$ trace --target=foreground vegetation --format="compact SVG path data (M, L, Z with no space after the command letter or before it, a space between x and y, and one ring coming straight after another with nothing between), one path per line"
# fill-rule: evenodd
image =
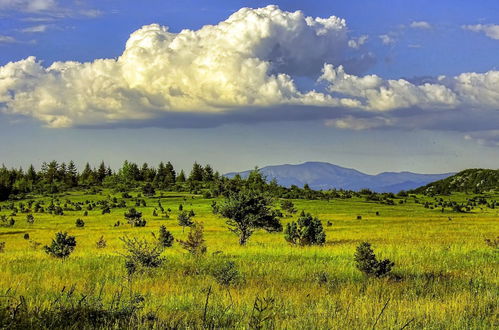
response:
M459 194L444 196L403 195L389 197L391 202L365 191L361 194L323 199L272 199L272 209L280 212L281 232L252 228L251 237L241 246L240 238L226 227L232 223L215 209L225 203L224 197L208 198L202 194L157 190L147 197L140 185L125 193L106 188L68 191L49 195L25 194L23 198L0 203L0 242L4 242L0 260L0 327L13 328L42 327L50 328L65 327L86 328L173 327L318 328L488 329L496 327L499 295L498 224L499 214L493 203L499 196L493 193L477 196L470 202L471 195ZM390 268L384 276L372 276L359 270L357 260L363 242L370 242L379 264L371 268L374 275L381 267ZM130 244L146 244L145 251L157 248L159 240L162 245L157 256L158 264L150 267L139 264L131 267ZM53 257L47 250L59 231L75 237L74 251L62 250L63 258ZM316 244L309 244L295 230L308 223L318 227L317 218L322 226L325 238L315 229ZM201 225L204 247L192 253L185 247L196 223ZM140 213L145 225L135 226L136 213ZM160 234L161 225L173 238Z

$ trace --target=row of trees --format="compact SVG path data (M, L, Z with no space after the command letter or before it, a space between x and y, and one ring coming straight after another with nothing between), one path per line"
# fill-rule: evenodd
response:
M4 165L0 169L0 200L6 200L12 195L31 193L55 193L76 188L84 188L104 186L124 190L148 183L159 189L171 189L182 188L187 182L191 185L207 183L220 179L219 173L214 171L210 165L202 166L196 162L187 178L183 170L178 173L170 162L165 163L161 162L157 167L152 167L145 163L139 167L136 163L125 161L120 169L116 172L103 162L97 167L92 168L88 162L80 173L73 161L60 163L54 160L48 163L44 162L38 172L32 164L26 171L21 168L17 169L7 169Z
M315 191L307 185L301 188L294 185L288 188L279 185L276 180L269 181L256 169L252 171L244 178L239 175L229 178L221 175L209 165L202 166L195 161L188 176L181 169L179 173L170 162L161 163L156 167L149 166L146 162L141 166L127 160L116 172L103 162L98 167L93 168L87 163L80 173L74 162L64 163L53 161L49 163L43 163L39 172L31 165L26 172L22 169L8 169L4 166L0 167L0 200L23 198L29 193L52 194L72 189L90 189L96 191L102 188L109 188L117 192L126 193L134 189L139 189L147 196L155 195L157 189L165 191L186 191L197 194L202 194L207 198L222 196L227 197L241 191L254 191L275 197L289 199L319 199L346 198L366 196L368 200L385 203L392 202L393 194L379 194L369 191L358 192L341 190Z

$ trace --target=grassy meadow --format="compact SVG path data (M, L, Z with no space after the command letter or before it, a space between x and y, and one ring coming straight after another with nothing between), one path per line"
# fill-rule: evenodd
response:
M140 295L134 321L119 327L266 328L309 329L314 328L343 329L347 328L414 329L489 329L498 327L499 275L499 249L486 244L484 239L499 237L499 208L477 207L467 214L426 208L421 204L434 198L418 196L419 203L409 196L402 205L397 198L394 205L385 205L360 198L323 200L293 200L298 213L281 219L284 224L298 217L302 209L322 219L327 238L325 246L301 247L292 246L285 241L282 233L255 232L246 246L239 246L237 236L227 230L224 219L212 213L211 203L215 200L185 193L159 192L153 197L144 197L147 207L136 207L147 221L146 227L132 227L124 220L124 212L135 205L133 199L127 199L127 208L113 208L110 214L103 215L100 208L93 209L83 216L85 205L81 211L67 211L61 216L34 212L34 224L27 223L25 213L18 212L13 227L0 227L0 242L5 242L4 252L0 254L0 292L3 306L17 306L21 302L24 313L55 310L63 304L80 304L91 301L110 309L118 299ZM123 244L119 238L124 236L154 239L150 232L156 232L164 224L176 239L185 239L189 231L178 226L179 203L186 210L195 212L194 220L203 223L208 251L204 257L193 258L176 242L162 254L166 260L159 268L148 269L128 278L124 265ZM353 256L357 245L364 241L370 242L377 256L396 262L392 275L384 278L367 278L356 268ZM67 259L61 260L47 255L43 249L59 230L76 237L77 247ZM234 261L240 274L238 282L227 287L219 284L212 275L214 269L227 260ZM95 201L121 195L106 190L97 194L74 192L57 195L62 205L67 199L73 202ZM164 209L170 208L169 218L152 214L160 199ZM0 203L0 215L9 215L13 212L5 207L11 202ZM456 194L442 199L462 201L471 196ZM4 310L0 326L9 328L8 315ZM106 241L106 248L97 248L96 243L102 235ZM74 223L78 217L85 221L84 228L77 228ZM50 198L33 196L44 201L48 205ZM117 220L124 224L115 227ZM23 238L28 232L30 240Z

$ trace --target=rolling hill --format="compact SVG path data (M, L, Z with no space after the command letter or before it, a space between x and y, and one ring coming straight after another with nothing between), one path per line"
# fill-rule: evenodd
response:
M413 190L417 193L425 193L446 194L454 192L460 192L477 193L486 192L492 190L499 190L499 170L485 169L467 169L456 174L440 180L433 182Z
M294 165L288 164L262 167L259 171L269 180L276 179L279 184L287 187L294 185L301 187L307 183L312 189L319 190L336 189L359 190L367 188L377 192L398 192L402 190L411 190L448 177L455 173L433 174L420 174L409 172L385 172L375 175L371 175L363 173L354 169L347 168L324 162L306 162L302 164ZM242 172L234 172L225 174L228 178L238 174L245 178L251 171L246 171Z

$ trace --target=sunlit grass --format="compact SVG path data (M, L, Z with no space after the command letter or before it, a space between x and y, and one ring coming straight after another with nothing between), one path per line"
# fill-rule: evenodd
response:
M111 214L102 215L100 209L93 210L84 218L83 211L70 211L61 216L35 213L35 224L26 223L26 214L18 213L14 227L0 227L0 240L6 243L5 252L0 255L0 287L27 297L32 305L47 304L60 294L61 288L74 286L80 294L98 293L102 289L107 299L118 290L125 288L144 295L146 299L144 313L152 312L174 324L197 326L206 325L205 314L213 326L249 327L255 298L269 297L274 298L265 327L304 328L373 328L415 328L444 329L492 328L498 325L497 317L499 294L499 253L484 243L484 238L499 236L499 210L478 207L469 214L427 209L408 198L406 204L390 206L357 199L324 201L293 201L297 209L309 212L323 220L328 242L322 247L292 247L285 242L282 233L255 232L246 247L240 247L236 236L227 231L224 220L211 213L211 200L181 193L165 193L161 203L165 209L171 208L170 220L151 216L158 198L147 198L147 207L137 207L148 222L145 228L133 228L128 225L113 227L117 220L124 222L124 209L112 209ZM196 212L195 220L204 222L208 253L201 261L191 257L176 243L164 252L166 262L159 268L137 274L129 281L124 267L123 246L119 238L125 235L153 240L151 232L157 232L160 225L165 225L177 239L185 239L188 230L183 231L176 221L179 204ZM355 267L353 256L356 246L363 241L371 241L376 253L395 262L394 276L382 279L366 279ZM56 231L67 231L76 237L77 247L69 258L62 261L50 257L40 248L34 251L23 237L28 232L30 239L48 245ZM210 274L210 269L221 260L234 260L242 275L244 281L227 289L218 285ZM107 199L108 191L100 195L84 195L75 192L59 199L75 201ZM108 247L99 250L95 243L103 235ZM76 228L75 221L79 217L85 221L85 228ZM208 287L212 287L207 308L206 301ZM463 200L468 196L456 195L452 199ZM2 209L1 214L10 214L9 210ZM327 279L321 282L318 273ZM293 218L283 218L285 223ZM128 199L128 206L135 205ZM325 226L328 220L333 226Z

